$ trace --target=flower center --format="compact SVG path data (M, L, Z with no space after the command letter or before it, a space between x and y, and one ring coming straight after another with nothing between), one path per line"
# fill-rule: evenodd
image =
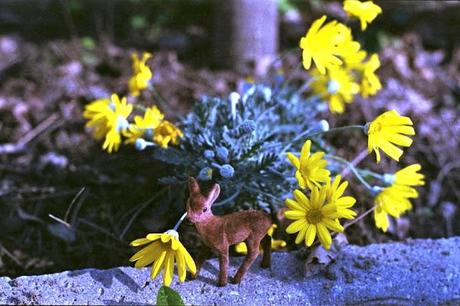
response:
M380 122L372 122L370 125L369 129L369 133L371 134L374 133L379 132L381 131L383 126L382 125Z
M301 173L303 177L308 178L310 177L310 172L311 172L309 168L309 167L308 163L307 165L303 164L305 165L301 165Z
M307 221L311 224L317 224L321 221L322 217L322 214L320 210L318 210L312 209L314 210L310 210L307 214Z
M119 116L117 117L116 128L117 132L128 129L129 123L123 116Z

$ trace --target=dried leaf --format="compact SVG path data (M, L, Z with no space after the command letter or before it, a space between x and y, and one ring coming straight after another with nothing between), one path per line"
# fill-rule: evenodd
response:
M345 235L339 232L334 238L330 250L327 250L321 245L314 247L308 256L306 261L305 268L305 277L310 277L319 273L325 269L328 265L336 259L340 252L348 243L348 241Z

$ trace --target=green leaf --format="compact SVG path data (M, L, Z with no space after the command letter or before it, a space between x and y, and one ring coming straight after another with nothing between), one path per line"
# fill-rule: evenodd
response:
M162 286L159 290L157 296L157 305L185 305L179 293L172 289L166 286Z

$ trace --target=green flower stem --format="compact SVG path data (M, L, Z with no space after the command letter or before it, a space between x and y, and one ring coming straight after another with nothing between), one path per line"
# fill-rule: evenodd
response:
M311 134L307 134L305 137L307 138L323 134L327 134L329 133L347 130L354 129L360 129L364 131L364 127L366 126L360 125L350 125L348 126L338 127L332 128L326 131L319 131Z
M373 192L373 189L369 184L360 174L354 165L348 161L340 157L332 155L326 155L326 158L332 159L344 164L349 167L349 168L362 184L371 192Z
M177 230L186 217L187 216L187 212L185 212L178 221L174 227L173 230L177 231Z
M361 169L357 168L357 169L360 174L370 176L377 179L382 180L383 180L383 175L369 170L367 169Z
M281 152L286 152L294 143L303 138L307 139L311 137L323 134L327 134L329 133L347 130L352 129L359 129L364 130L364 126L362 125L350 125L348 126L347 126L332 128L326 131L320 131L312 133L308 129L297 136L286 146L285 147Z

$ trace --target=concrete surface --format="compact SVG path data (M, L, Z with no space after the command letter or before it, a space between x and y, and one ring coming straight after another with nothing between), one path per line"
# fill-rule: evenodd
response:
M276 253L273 257L271 270L262 270L255 264L238 286L230 284L223 288L215 287L215 281L218 271L217 260L210 260L205 264L198 280L180 284L174 281L171 287L180 292L187 304L226 305L242 304L247 305L351 304L370 305L420 305L443 304L460 305L460 237L435 240L412 240L401 243L376 244L363 247L347 246L335 262L319 274L305 279L303 275L304 263L291 253ZM156 294L161 285L161 280L149 280L149 269L136 270L130 267L121 267L107 270L90 269L37 276L25 276L12 279L5 277L0 278L0 304L109 304L113 305L154 304L156 300ZM232 258L231 263L230 275L233 275L242 258Z

